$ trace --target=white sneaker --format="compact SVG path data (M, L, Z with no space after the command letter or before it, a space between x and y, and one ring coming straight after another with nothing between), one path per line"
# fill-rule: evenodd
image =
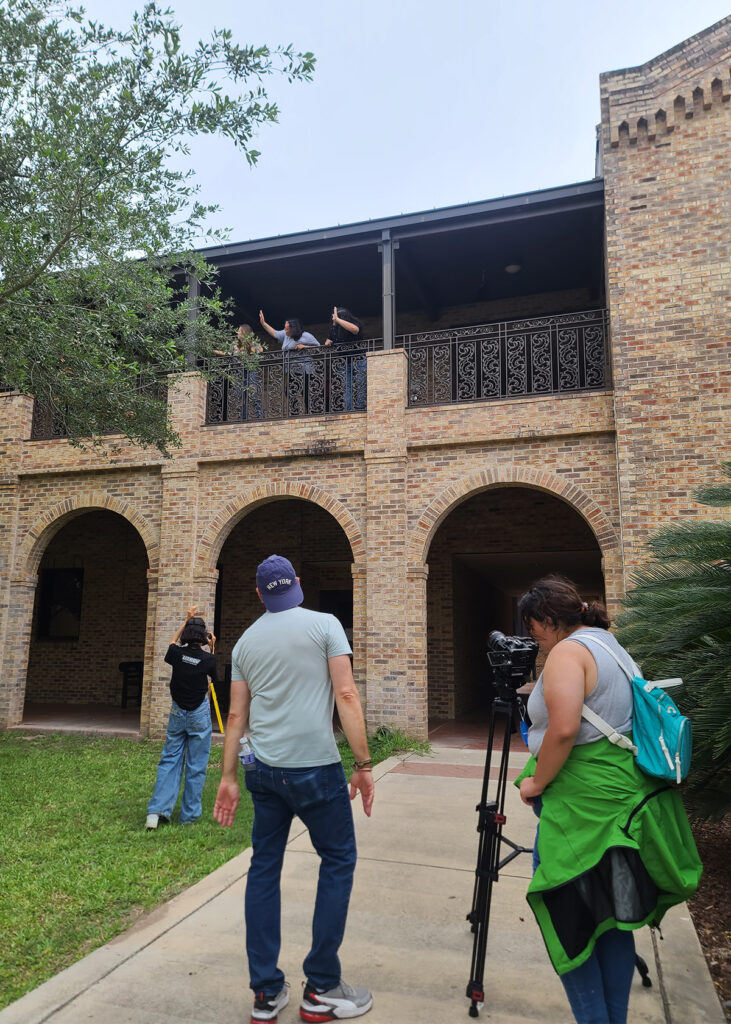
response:
M373 1000L371 993L366 988L355 988L341 980L338 986L326 992L318 992L309 984L305 985L304 995L300 1007L300 1016L302 1020L311 1024L318 1024L329 1021L356 1018L368 1012L372 1006Z
M250 1019L251 1024L257 1024L257 1022L269 1022L269 1024L276 1024L278 1012L289 1003L289 986L286 982L277 996L268 996L263 992L256 994L255 1000Z
M158 826L160 815L153 813L147 815L146 820L145 827L147 831L155 830Z

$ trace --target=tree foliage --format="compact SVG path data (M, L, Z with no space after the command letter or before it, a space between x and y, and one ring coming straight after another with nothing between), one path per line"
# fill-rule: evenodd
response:
M685 684L674 699L692 721L694 746L692 766L685 793L690 811L698 818L719 818L731 809L731 520L727 515L724 519L681 522L659 532L649 543L652 559L632 576L634 586L625 599L626 612L618 619L618 637L641 665L646 678L682 677ZM731 506L731 461L721 464L728 483L696 492L695 498L702 504L721 508Z
M258 128L277 119L277 107L268 98L261 81L276 73L291 81L311 79L315 58L291 47L239 46L228 30L218 30L188 53L183 50L173 12L149 2L123 32L86 19L83 11L49 0L0 0L0 384L31 394L47 405L72 439L95 437L112 429L165 452L174 441L160 393L160 379L233 342L229 310L216 288L215 270L192 250L213 207L198 202L193 170L183 168L189 139L210 133L228 138L252 166L259 155L251 143ZM194 303L188 296L188 274L199 278L201 295Z

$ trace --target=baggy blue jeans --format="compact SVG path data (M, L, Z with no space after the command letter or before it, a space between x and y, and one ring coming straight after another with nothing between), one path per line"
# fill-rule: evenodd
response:
M635 965L635 948L633 932L614 928L599 936L590 957L579 967L566 973L560 977L577 1024L626 1024L630 992ZM537 827L533 851L533 873L541 863L538 848L540 822ZM532 802L534 813L540 818L543 798L539 797Z
M246 784L253 801L252 857L247 879L245 901L246 943L251 989L273 996L281 990L285 977L278 964L281 941L281 871L292 818L297 815L308 829L311 841L320 859L319 877L312 926L312 946L302 965L307 981L320 991L336 987L340 980L339 948L343 939L356 859L356 844L349 793L341 763L305 768L273 768L256 759L254 767L245 771Z
M179 818L180 823L189 823L198 819L202 812L202 798L211 746L212 726L208 697L194 710L184 710L173 700L169 718L165 742L158 768L154 791L147 809L148 814L154 813L169 819L172 815L178 797L183 769L185 772L183 794Z

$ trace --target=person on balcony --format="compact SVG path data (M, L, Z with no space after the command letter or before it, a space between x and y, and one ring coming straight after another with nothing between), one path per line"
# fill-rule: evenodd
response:
M229 412L244 421L248 419L261 419L263 412L263 401L260 370L238 366L238 373L232 366L232 373L228 385L229 400L228 404ZM243 324L238 327L234 345L231 353L220 350L214 350L214 354L220 356L230 356L240 360L252 355L259 357L265 352L262 342L257 338L249 324Z
M325 346L341 348L340 357L333 372L333 381L342 393L343 406L340 406L341 395L330 395L333 408L343 407L345 411L365 409L365 357L358 342L362 339L362 324L347 308L334 306L332 316L332 325ZM353 376L355 376L355 403L353 403Z
M290 415L295 416L310 413L309 377L313 369L313 360L308 356L303 359L293 355L286 358L287 379L286 386ZM297 318L286 319L283 330L277 330L267 323L262 310L260 310L259 317L261 325L270 336L281 344L283 352L290 353L320 346L319 341L311 334L303 330L301 321Z
M270 336L281 344L283 351L301 350L310 347L319 347L321 343L311 334L303 330L301 320L294 318L286 319L283 330L277 330L267 323L262 310L260 310L259 317L261 325Z

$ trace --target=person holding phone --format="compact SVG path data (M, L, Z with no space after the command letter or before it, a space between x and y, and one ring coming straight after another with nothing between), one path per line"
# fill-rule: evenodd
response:
M159 763L154 791L148 806L145 826L148 831L156 830L160 821L170 821L177 801L183 774L184 780L179 820L180 824L191 824L201 817L202 809L202 795L211 747L212 725L208 698L209 678L216 684L215 636L206 629L205 621L196 615L198 606L190 606L187 611L185 620L170 642L165 660L172 668L170 687L172 702L165 743Z

